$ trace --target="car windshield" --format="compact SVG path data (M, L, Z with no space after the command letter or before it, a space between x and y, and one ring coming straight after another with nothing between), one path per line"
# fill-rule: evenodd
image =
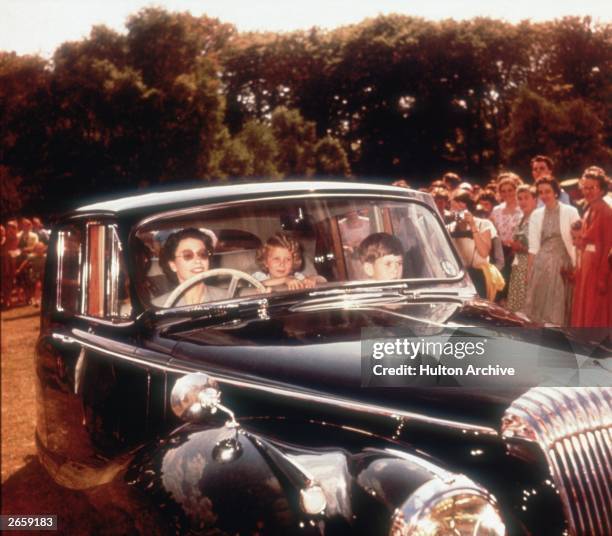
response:
M151 220L140 228L132 238L130 251L137 270L137 288L143 303L155 307L176 307L245 296L253 296L315 288L329 288L356 282L391 282L403 279L453 279L460 275L460 268L443 228L432 209L416 202L376 198L307 197L290 199L235 203L219 208L204 208L185 210Z

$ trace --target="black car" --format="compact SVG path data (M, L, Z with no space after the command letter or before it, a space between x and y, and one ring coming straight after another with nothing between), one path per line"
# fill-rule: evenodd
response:
M110 533L235 535L292 534L434 535L567 534L612 534L611 462L612 392L606 379L598 387L562 388L521 383L492 384L433 375L421 384L391 373L384 359L376 365L387 371L381 379L370 365L375 340L417 340L419 344L450 329L466 337L471 329L489 339L504 328L520 350L517 361L548 346L576 361L577 347L584 348L581 367L601 379L610 375L606 344L580 346L558 329L534 330L527 320L477 297L430 195L401 188L342 182L279 182L211 187L141 195L84 206L61 219L53 229L46 269L40 339L37 348L38 411L36 436L40 460L58 484L95 494L100 507L123 513L121 524L108 527ZM441 370L435 355L417 350L415 365Z

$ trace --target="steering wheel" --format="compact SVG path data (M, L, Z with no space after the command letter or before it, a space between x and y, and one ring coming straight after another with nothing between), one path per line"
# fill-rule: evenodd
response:
M177 300L186 290L205 279L221 275L230 275L232 278L227 292L229 298L234 297L239 280L243 279L258 289L263 292L267 292L266 288L263 284L247 273L239 270L227 268L219 268L202 272L178 285L170 294L163 305L164 308L172 307Z

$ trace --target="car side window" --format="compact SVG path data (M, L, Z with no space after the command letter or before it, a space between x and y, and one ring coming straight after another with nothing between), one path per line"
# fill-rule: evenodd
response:
M58 262L56 307L58 311L77 315L80 311L81 278L82 233L78 227L71 226L59 230L57 242L57 254Z

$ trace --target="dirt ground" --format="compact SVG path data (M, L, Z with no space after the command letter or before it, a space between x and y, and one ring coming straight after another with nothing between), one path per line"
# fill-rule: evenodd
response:
M39 310L31 306L12 309L1 314L1 479L1 514L58 514L58 534L76 535L95 534L104 534L98 514L92 507L84 493L64 489L53 482L37 459L34 439L35 425L35 389L34 348L39 329ZM48 531L40 531L40 534L54 534ZM13 534L33 534L20 531Z

